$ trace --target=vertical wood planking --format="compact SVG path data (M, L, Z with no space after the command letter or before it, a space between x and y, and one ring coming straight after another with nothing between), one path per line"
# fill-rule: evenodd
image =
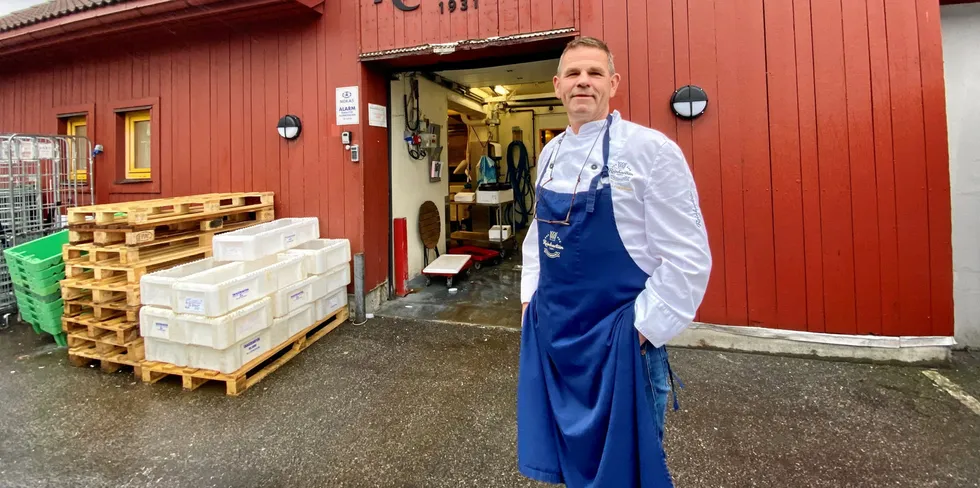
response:
M611 101L611 108L619 110L625 119L631 119L630 111L629 50L628 35L625 28L628 14L627 9L627 0L603 0L601 9L605 23L601 25L602 29L601 38L605 41L616 60L615 66L616 70L621 76L621 81L616 96Z
M290 49L289 42L289 34L281 31L277 34L278 66L277 72L278 78L279 94L276 98L277 106L274 114L268 120L278 120L279 116L287 112L290 105L289 92L291 85L289 78L290 65L289 58ZM276 168L278 173L276 180L282 193L280 200L282 205L282 214L287 215L293 215L295 208L293 204L294 198L290 190L291 152L293 145L288 143L283 139L277 137L275 146L279 163Z
M423 36L423 16L424 8L421 7L413 11L402 13L405 29L405 46L416 46L422 44Z
M743 172L742 135L740 118L739 61L739 49L740 31L733 21L737 16L738 7L732 2L716 2L715 9L718 68L718 94L713 105L719 114L719 138L722 174L722 198L724 213L724 233L716 239L724 240L727 322L731 325L748 325L745 225L746 217L743 205Z
M385 1L379 4L369 6L377 11L378 21L377 23L378 49L381 50L391 49L395 47L396 43L395 18L395 10L392 1Z
M479 29L480 38L484 39L497 36L501 31L499 12L500 5L503 0L485 0L479 3L478 10L480 18L479 24L480 30Z
M307 102L304 96L303 39L302 30L294 29L287 37L288 62L287 81L287 104L285 113L298 114L301 121L312 119L308 111L312 109L313 105ZM290 143L280 139L288 149L289 158L284 167L289 169L286 175L288 183L283 185L288 194L291 207L291 215L298 216L307 216L305 187L304 182L308 176L305 170L306 162L306 146L311 143L315 143L315 138L302 137Z
M189 49L190 55L190 127L191 165L189 173L180 176L189 184L189 188L185 188L182 194L198 194L207 193L210 189L213 181L212 177L213 165L210 159L210 145L211 109L210 102L211 94L209 89L211 81L210 72L211 62L209 44L201 43Z
M530 12L530 32L540 32L552 29L553 21L553 14L552 10L553 0L536 0L530 2L529 8Z
M647 14L647 31L648 45L647 54L648 84L652 94L650 102L651 126L660 131L673 140L677 138L676 125L676 120L671 112L668 104L663 97L668 97L675 90L674 75L675 68L672 49L666 49L665 46L672 46L674 37L671 0L651 0L646 2ZM588 21L584 11L582 18L583 24ZM586 0L583 5L593 3Z
M325 174L327 198L321 199L321 211L328 221L328 236L345 236L345 180L344 167L342 163L342 148L334 144L327 144L325 148L326 152L325 160L329 165ZM327 88L325 92L326 98L326 115L329 127L329 136L334 139L340 130L335 123L336 98L334 88L343 85L339 72L325 65L324 72ZM335 18L341 14L339 4L328 4L324 25L325 48L336 54L336 49L340 44L340 22ZM424 18L428 20L435 20L436 16L427 14ZM427 8L424 3L422 8Z
M533 32L532 19L532 11L533 7L532 4L540 4L545 2L547 0L517 0L518 31L521 33L526 33Z
M229 48L229 71L230 91L229 102L230 132L229 136L230 146L230 168L231 172L230 183L231 191L250 191L246 184L246 155L246 129L245 104L248 97L245 88L244 42L243 37L236 35L231 37Z
M439 13L438 1L422 2L418 11L422 11L422 43L425 44L439 42L440 36L441 17Z
M231 151L231 91L233 90L230 77L230 47L229 40L225 38L212 45L212 86L216 87L212 104L215 109L213 114L214 120L211 127L217 127L217 130L213 131L214 138L211 142L212 152L212 164L218 168L215 188L222 192L231 191L232 170Z
M739 8L738 19L742 35L739 41L740 121L743 133L744 186L745 190L744 205L746 215L745 240L748 275L747 287L750 325L774 326L776 322L775 261L773 217L771 186L770 144L767 106L765 45L765 26L762 0L740 0L737 4Z
M672 90L690 83L690 43L688 9L688 0L673 0L673 35L674 75L675 85ZM691 122L678 119L676 123L676 141L689 159L693 152L693 128Z
M886 33L884 0L869 0L867 4L868 18L874 140L876 193L876 206L878 218L878 251L880 258L880 278L878 292L881 304L881 321L882 333L898 329L900 321L899 270L898 244L892 127L891 94L889 76L888 45Z
M805 266L807 330L811 332L825 332L824 303L823 257L821 229L820 188L818 165L817 129L812 31L811 0L794 0L794 8L795 46L798 95L801 177Z
M451 38L447 40L453 42L468 39L468 16L469 4L466 12L462 11L462 0L456 0L456 11L447 15L450 20L451 30Z
M951 233L951 214L948 142L946 124L946 102L939 5L935 2L917 0L919 46L920 50L925 136L925 161L928 185L929 233L929 244L931 279L931 330L921 332L935 335L953 335L953 287Z
M765 12L765 31L770 138L774 245L775 261L776 323L779 328L806 330L806 299L803 214L802 201L797 73L793 4L780 0L766 0L764 4Z
M647 0L627 0L627 27L629 48L628 53L628 63L632 73L630 82L630 112L632 121L650 127L650 101L651 103L648 61L647 20Z
M173 88L174 94L174 120L173 124L175 140L174 147L174 156L173 195L178 196L190 194L188 180L192 174L191 147L192 130L191 105L191 95L192 91L190 62L191 54L189 50L183 49L173 53L173 74L175 81Z
M897 219L899 240L900 326L897 332L905 335L928 334L931 306L929 257L927 174L923 162L926 156L924 136L922 97L922 84L917 31L917 15L915 3L901 0L887 0L885 13L889 55L895 170Z
M448 11L448 0L443 0L444 8L444 12L439 12L437 6L435 17L438 21L438 36L431 42L446 42L451 40L452 33L451 18Z
M480 24L481 18L481 14L479 8L475 9L473 7L473 0L467 0L467 6L468 10L466 11L467 27L467 39L478 39L482 38L480 34L481 30ZM387 246L384 252L387 253Z
M691 81L704 88L709 94L709 108L693 125L693 150L690 161L697 186L704 224L707 228L713 261L709 286L699 311L699 320L711 323L726 323L726 306L725 259L723 233L722 173L719 140L719 115L714 105L718 90L718 76L716 46L715 2L711 0L689 0L688 9L691 17L701 19L690 26L691 57L690 62ZM670 91L653 91L650 103L661 101L658 105L667 106L662 100L669 100Z
M280 178L282 162L280 154L280 137L270 137L265 129L267 125L261 122L267 120L277 120L281 115L281 110L279 104L281 90L285 88L280 86L280 61L284 59L279 50L279 39L277 34L271 33L262 37L261 41L263 45L264 79L260 89L264 90L264 110L260 111L259 121L261 129L257 135L264 141L264 152L257 160L258 164L254 166L263 166L262 177L255 185L263 191L272 191L279 196L276 200L277 214L288 215L288 205L287 199L283 197Z
M860 334L881 333L880 271L878 232L877 195L874 164L874 138L871 88L870 55L867 4L863 2L842 2L842 17L844 44L844 60L846 73L847 112L853 227L856 321L855 332Z
M560 29L575 26L575 2L568 0L551 0L553 15L551 29Z
M846 84L841 6L834 2L812 2L814 66L817 75L815 84L818 125L819 177L821 194L821 220L824 274L828 282L824 290L826 307L826 331L834 333L852 333L856 330L853 239L847 115L847 93L840 89Z
M318 216L318 209L319 189L323 187L319 183L319 170L321 163L318 153L321 129L319 118L318 108L322 105L322 100L318 98L317 39L317 31L313 29L306 29L301 31L302 41L301 60L303 85L302 90L302 121L308 131L303 140L303 164L301 169L302 179L303 216Z
M337 160L343 169L344 181L343 201L344 227L343 234L349 236L352 249L362 250L364 245L363 238L364 207L363 200L362 166L350 163L347 154L337 156ZM340 36L337 45L337 55L338 65L342 68L336 70L337 75L336 86L345 86L356 85L359 79L358 72L357 46L349 41L356 36L357 26L356 22L345 22L340 24ZM340 3L340 18L352 17L354 13L347 4ZM339 128L335 128L334 139L339 135ZM362 115L362 120L366 117Z
M379 39L378 6L373 3L373 0L360 0L360 48L361 52L373 52L379 50Z

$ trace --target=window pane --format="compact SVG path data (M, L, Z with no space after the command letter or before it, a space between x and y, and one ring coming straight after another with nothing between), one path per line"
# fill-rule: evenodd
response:
M134 125L136 152L136 158L134 164L135 168L140 169L151 169L150 154L150 121L137 121Z

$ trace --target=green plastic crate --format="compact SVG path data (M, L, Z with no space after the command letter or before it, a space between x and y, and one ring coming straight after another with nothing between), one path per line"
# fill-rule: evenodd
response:
M28 286L24 284L34 282L41 287L46 287L53 283L56 283L65 278L65 267L63 263L41 271L29 272L16 265L7 267L13 283L23 286Z
M15 292L19 291L29 293L39 300L49 302L57 299L61 297L60 279L49 279L47 282L36 280L19 281L13 278Z
M26 272L39 272L63 263L62 254L63 246L68 243L69 231L65 230L26 243L15 246L4 251L4 256L8 264L8 268L13 267Z

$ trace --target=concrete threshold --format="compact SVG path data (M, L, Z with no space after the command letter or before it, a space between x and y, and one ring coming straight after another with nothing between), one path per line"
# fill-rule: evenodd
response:
M795 357L819 358L868 362L942 366L950 365L955 340L951 337L936 336L914 337L905 336L895 337L819 333L744 326L728 326L700 323L694 323L668 344L669 346L781 355Z

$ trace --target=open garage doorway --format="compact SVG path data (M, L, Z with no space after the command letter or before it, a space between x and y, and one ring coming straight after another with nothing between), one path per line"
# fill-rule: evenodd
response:
M538 157L544 145L567 128L567 115L555 95L552 80L558 68L558 58L463 69L400 72L391 79L391 187L395 268L394 284L404 277L403 297L394 286L395 296L378 312L383 315L503 327L521 327L520 285L522 262L521 246L532 218Z

